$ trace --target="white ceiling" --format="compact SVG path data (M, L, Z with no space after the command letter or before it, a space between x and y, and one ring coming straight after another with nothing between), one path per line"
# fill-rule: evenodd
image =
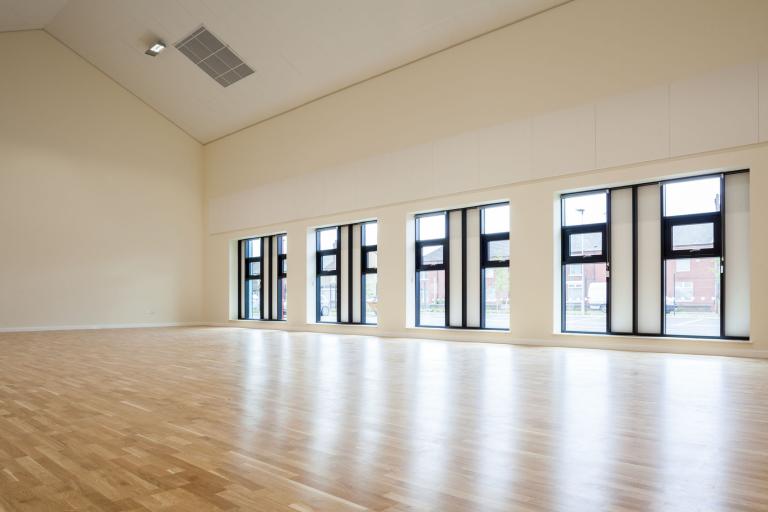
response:
M562 0L149 0L0 0L0 30L43 28L203 143L208 142L337 90L452 45L559 4ZM225 89L219 85L173 47L153 59L143 53L157 37L172 45L203 23L255 70L254 74Z

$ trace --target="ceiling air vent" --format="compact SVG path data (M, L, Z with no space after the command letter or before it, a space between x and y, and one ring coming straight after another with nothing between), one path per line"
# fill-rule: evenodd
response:
M203 26L202 26L176 44L175 47L212 78L225 88L255 72L246 64L225 44Z

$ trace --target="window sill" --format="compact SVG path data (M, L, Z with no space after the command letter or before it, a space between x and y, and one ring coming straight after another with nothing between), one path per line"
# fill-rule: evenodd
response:
M612 339L623 338L637 340L672 341L677 342L694 342L698 343L705 342L709 342L733 344L753 344L752 339L726 338L690 337L678 336L649 336L626 334L590 333L567 333L555 331L552 335L560 337L589 337L612 338Z
M443 326L410 326L405 329L422 330L429 330L434 331L434 330L450 332L484 333L493 333L506 334L510 333L510 329L482 328L447 327Z
M354 327L375 328L380 326L377 324L350 323L338 322L306 322L305 326L306 325L317 326L339 326Z
M263 319L265 320L259 319L231 319L230 322L248 322L269 323L285 323L288 321L286 320L281 320Z

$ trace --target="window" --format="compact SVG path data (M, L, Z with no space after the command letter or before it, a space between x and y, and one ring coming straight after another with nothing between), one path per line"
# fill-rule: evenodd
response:
M340 255L340 247L339 240L341 227L336 227L317 230L316 235L317 249L316 256L317 260L316 273L317 282L316 305L316 321L321 322L340 322L340 301L341 297L339 290L340 272L338 262Z
M365 324L376 324L378 319L378 294L377 257L378 253L377 249L378 225L375 221L362 224L361 270L361 285L362 291L361 296L362 300L361 311L362 316L361 321Z
M377 246L378 225L376 221L372 221L317 229L316 237L316 322L359 324L376 324L378 320L378 292L377 287L378 255Z
M277 260L278 264L277 277L277 302L278 306L277 311L277 320L287 320L287 235L278 235L277 240L278 253Z
M509 261L510 245L509 238L510 212L508 203L503 203L421 214L416 215L415 265L416 269L415 289L416 295L416 326L479 329L508 329L510 316L509 303Z
M445 274L448 267L447 257L447 220L448 216L446 212L435 213L416 217L416 266L417 326L447 326L447 295Z
M561 228L562 250L562 324L564 332L584 332L605 333L608 329L608 264L607 235L609 190L565 196L562 201L562 221Z
M561 328L563 332L580 332L735 339L749 339L748 197L749 171L737 171L700 177L669 180L604 190L561 195L561 233L562 297ZM734 286L725 286L726 274L733 274ZM729 255L727 268L724 256L727 249Z
M664 183L662 190L664 209L664 232L663 247L665 262L663 267L665 296L665 308L663 322L663 332L668 335L714 337L721 337L721 301L722 223L721 200L724 181L722 176L699 179L687 179ZM679 262L683 262L684 272L678 272Z
M486 207L481 209L481 261L482 285L481 326L486 328L509 329L510 314L509 303L509 257L510 251L509 228L510 213L508 204Z
M240 285L238 318L245 320L287 320L287 235L280 234L242 240L238 242L240 276L239 281Z

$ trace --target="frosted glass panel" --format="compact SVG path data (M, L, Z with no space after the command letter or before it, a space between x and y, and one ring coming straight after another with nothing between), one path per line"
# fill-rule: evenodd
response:
M449 313L449 324L452 326L462 326L462 320L462 241L462 216L461 211L449 212L449 260L450 264L449 281L450 298Z
M361 284L362 279L357 276L361 276L361 251L357 249L361 246L361 242L362 230L361 225L357 224L352 226L353 232L353 249L352 253L353 259L352 265L354 278L352 282L353 286L352 320L355 322L361 322ZM370 241L371 235L366 238ZM375 235L372 242L375 244ZM369 226L376 226L376 224L370 224ZM368 233L372 233L369 228ZM373 231L375 234L375 227Z
M627 189L611 191L611 265L610 269L611 291L611 329L615 332L632 332L633 324L633 248L632 225L632 189Z
M750 328L750 282L749 201L749 173L742 173L725 176L725 221L726 225L725 248L726 281L725 294L725 336L749 336Z
M480 212L478 208L468 210L466 215L467 221L466 231L467 237L467 249L466 253L467 259L467 326L472 327L480 327L480 294L481 290L480 269Z
M278 281L277 277L278 271L278 259L277 257L278 253L279 237L275 235L272 239L271 265L272 270L271 295L271 306L272 318L276 319L278 317L277 313L278 309Z
M660 194L658 185L649 185L637 188L638 242L637 252L638 256L638 332L645 334L661 334L661 263L660 259L661 243Z
M339 292L341 300L341 321L344 322L350 321L349 300L349 266L350 262L349 257L349 226L344 226L340 228L340 239L341 256L339 261L341 278L339 282Z

